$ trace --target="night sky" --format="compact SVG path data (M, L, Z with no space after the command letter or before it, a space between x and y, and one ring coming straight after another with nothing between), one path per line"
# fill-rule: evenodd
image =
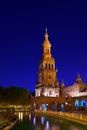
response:
M66 86L71 85L74 83L78 74L79 73L85 83L87 83L87 5L86 0L68 0L70 1L64 0L27 0L21 1L23 0L18 0L4 1L0 2L0 85L3 86L8 87L12 85L26 88L30 91L34 91L35 87L35 84L37 80L37 77L39 62L41 60L42 54L42 45L44 38L45 31L46 25L48 29L49 39L52 45L52 54L56 61L56 66L59 70L57 74L58 80L61 84L62 78L64 81Z

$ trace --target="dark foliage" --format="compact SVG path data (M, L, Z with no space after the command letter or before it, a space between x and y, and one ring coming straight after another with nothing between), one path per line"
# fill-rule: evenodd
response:
M13 86L12 86L8 88L0 87L0 104L3 105L5 104L6 105L10 104L15 105L28 105L29 103L29 97L30 93L24 88L20 88Z

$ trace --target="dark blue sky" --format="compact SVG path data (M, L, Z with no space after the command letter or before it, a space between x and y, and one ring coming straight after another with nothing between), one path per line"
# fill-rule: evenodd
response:
M52 54L56 61L56 67L57 67L59 71L57 75L59 82L61 82L63 78L65 85L70 85L74 83L79 72L84 82L87 83L87 5L86 0L68 0L70 1L64 0L23 0L25 1L13 0L9 1L5 0L7 1L2 1L2 3L0 3L0 85L3 86L8 87L12 85L24 87L28 89L29 91L33 91L35 88L35 84L37 80L38 65L42 55L42 44L44 39L45 29L47 25L48 29L49 39L52 45Z

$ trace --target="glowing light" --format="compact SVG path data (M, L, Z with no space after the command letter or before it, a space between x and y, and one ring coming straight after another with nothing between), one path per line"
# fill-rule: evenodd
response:
M23 119L23 113L21 111L21 119Z
M35 118L34 116L33 121L34 127L36 124L36 116Z
M50 125L49 127L49 121L47 121L46 124L46 130L49 129Z
M84 100L81 101L81 106L84 107L86 106L86 101Z
M19 121L20 119L20 111L19 113Z
M76 100L75 102L75 106L78 107L79 105L79 100Z
M66 105L69 103L65 102L65 106Z
M31 114L29 114L29 120L31 120Z
M45 112L47 109L47 108L46 104L42 104L42 108Z
M23 121L23 112L19 112L18 118L19 116L19 121Z
M64 104L61 104L61 111L64 111Z
M44 117L42 117L41 120L42 126L44 123Z

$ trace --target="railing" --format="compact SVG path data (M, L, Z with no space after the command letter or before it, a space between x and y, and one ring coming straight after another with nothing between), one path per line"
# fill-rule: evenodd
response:
M18 120L17 118L16 120L6 127L2 129L4 130L9 130L13 128L16 124Z
M16 106L15 111L18 112L22 111L25 112L29 112L31 108L29 107L25 107L17 108Z
M51 116L59 117L68 118L75 121L82 123L87 125L87 115L75 113L59 112L46 111L42 111L36 110L34 111L37 112L41 113L45 115L45 114Z

